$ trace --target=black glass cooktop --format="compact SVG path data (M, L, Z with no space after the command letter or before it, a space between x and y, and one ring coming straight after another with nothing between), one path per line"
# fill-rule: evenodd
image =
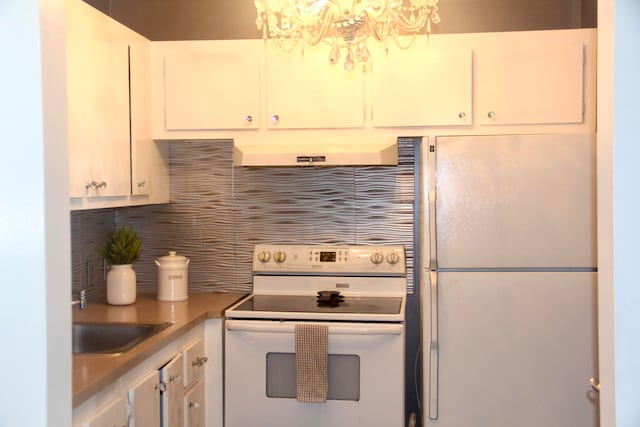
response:
M399 314L401 309L402 297L350 297L346 296L337 304L328 304L323 301L319 301L317 296L267 295L254 295L249 299L234 309L236 311L271 312L327 313L386 314Z

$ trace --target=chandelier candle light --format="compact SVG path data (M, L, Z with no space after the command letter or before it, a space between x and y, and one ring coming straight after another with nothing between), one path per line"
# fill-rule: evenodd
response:
M356 62L366 63L370 55L367 45L368 37L373 36L377 41L386 41L391 36L399 47L408 48L399 45L398 36L407 34L416 36L426 25L426 32L431 33L431 23L439 23L437 0L254 0L257 11L256 26L263 31L263 38L271 37L285 52L291 52L299 42L315 45L322 41L330 44L329 62L334 65L340 61L342 49L346 52L344 67L347 71L354 70Z

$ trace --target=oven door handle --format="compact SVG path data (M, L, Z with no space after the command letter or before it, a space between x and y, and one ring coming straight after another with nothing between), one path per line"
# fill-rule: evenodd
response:
M404 328L403 324L399 323L397 324L376 324L352 326L354 325L329 324L329 334L334 335L401 335ZM227 331L257 332L274 333L295 333L295 322L273 322L255 321L233 320L228 320L225 322Z

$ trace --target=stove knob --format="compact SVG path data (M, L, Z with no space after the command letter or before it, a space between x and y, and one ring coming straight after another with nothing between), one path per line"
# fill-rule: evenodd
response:
M400 257L396 252L392 252L387 255L387 261L388 263L393 265L399 262L400 261Z
M286 255L284 251L278 251L274 253L274 261L278 263L281 263L285 261L286 257Z
M379 264L383 262L384 260L384 256L382 253L376 252L372 254L370 258L372 263L377 264Z
M267 251L263 251L258 254L258 259L261 263L265 263L269 261L271 257L271 254Z

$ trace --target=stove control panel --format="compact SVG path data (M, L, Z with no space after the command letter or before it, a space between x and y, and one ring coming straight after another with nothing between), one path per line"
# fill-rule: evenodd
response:
M347 246L268 245L256 245L254 249L253 264L253 270L255 274L334 274L357 275L387 275L402 276L406 274L405 250L402 245L390 246L375 246L371 245Z

